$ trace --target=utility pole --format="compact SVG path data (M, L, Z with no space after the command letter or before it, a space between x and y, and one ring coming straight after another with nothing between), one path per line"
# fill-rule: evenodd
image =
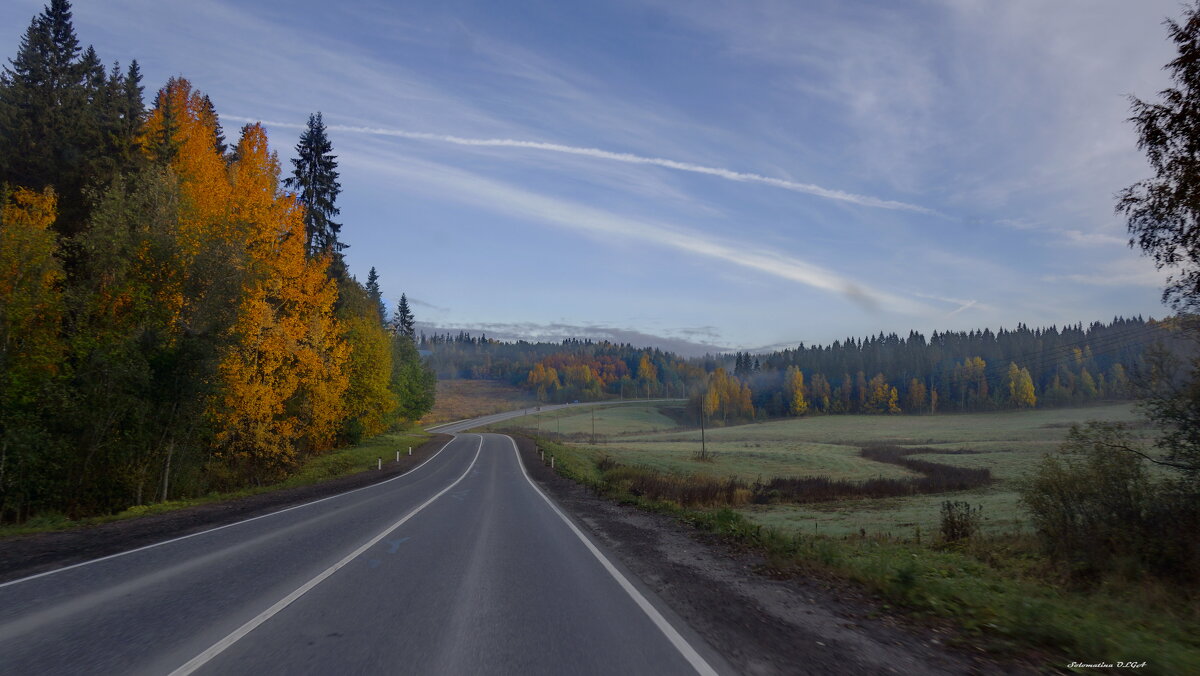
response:
M592 445L596 445L595 426L595 409L593 405L591 408L592 439L591 441Z
M706 444L704 420L704 403L702 398L700 405L700 422L702 445L701 458L707 459L706 448Z

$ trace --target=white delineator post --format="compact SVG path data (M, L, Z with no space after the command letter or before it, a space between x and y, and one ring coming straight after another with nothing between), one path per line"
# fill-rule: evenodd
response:
M377 457L377 469L382 469L382 461L381 457Z
M411 456L412 454L412 447L408 447L408 455Z
M398 450L396 450L395 457L396 462L398 462L400 458L400 451Z
M550 465L553 470L555 466L555 461L554 456L551 456L551 461Z

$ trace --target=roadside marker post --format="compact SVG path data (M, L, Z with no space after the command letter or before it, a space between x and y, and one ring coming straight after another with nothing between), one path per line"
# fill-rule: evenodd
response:
M381 470L382 468L382 461L381 457L377 457L377 469Z
M412 446L408 447L408 455L411 456L412 454Z
M550 465L553 470L555 466L555 461L554 456L551 456L551 460Z
M400 452L397 448L396 452L396 456L395 458L396 462L398 462L400 458Z

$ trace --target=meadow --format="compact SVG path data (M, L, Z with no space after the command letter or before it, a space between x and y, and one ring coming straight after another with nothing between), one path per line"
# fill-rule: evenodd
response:
M847 499L811 504L739 505L738 509L753 522L789 530L833 535L876 534L915 539L918 533L937 533L942 501L965 501L982 508L984 533L1025 532L1028 527L1017 501L1016 482L1047 453L1053 452L1065 438L1071 426L1091 420L1121 421L1137 426L1137 411L1128 403L1075 408L916 416L845 415L797 418L704 430L707 458L700 462L701 431L680 424L687 419L681 404L624 404L586 409L565 409L505 423L504 428L518 427L570 443L597 462L606 458L624 465L642 466L677 475L702 475L718 479L737 478L748 483L779 477L823 477L846 480L917 477L916 473L896 465L861 458L861 447L880 444L937 449L938 453L920 453L907 457L962 467L990 469L994 480L989 486L958 492L876 499ZM595 416L596 444L591 437L593 412Z

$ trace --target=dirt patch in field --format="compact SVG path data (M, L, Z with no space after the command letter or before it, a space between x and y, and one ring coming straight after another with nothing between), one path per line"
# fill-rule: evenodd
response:
M406 473L438 451L453 437L445 434L434 434L431 438L398 461L385 462L382 469L367 471L311 485L277 490L252 496L190 507L174 511L63 531L17 536L0 540L0 583L175 538L365 486Z
M597 496L583 486L560 476L541 463L530 439L516 437L530 475L715 649L740 673L758 675L855 673L860 674L1034 674L1043 671L1028 663L1002 662L980 652L946 644L958 637L952 628L882 610L882 602L849 583L798 577L779 579L771 576L761 555L741 550L709 533L687 526L668 516L651 513Z

